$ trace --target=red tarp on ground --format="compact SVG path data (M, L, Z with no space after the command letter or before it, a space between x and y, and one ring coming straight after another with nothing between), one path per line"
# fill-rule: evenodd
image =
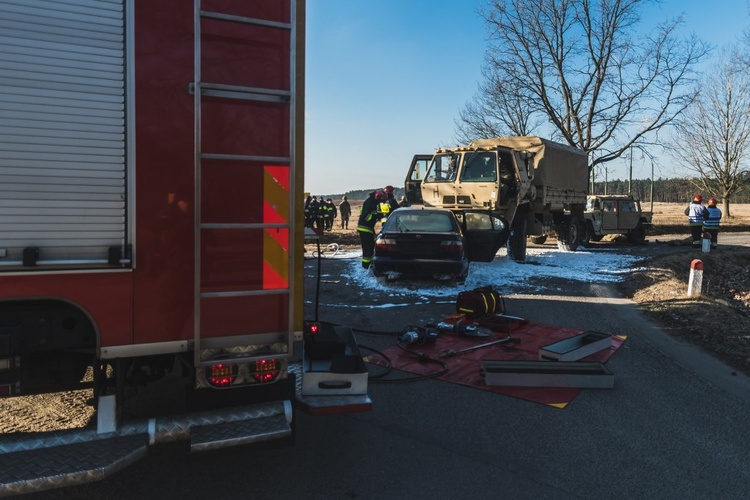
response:
M487 386L480 372L483 360L538 360L538 348L584 333L584 330L569 329L553 325L528 323L517 326L511 333L513 337L519 338L521 342L492 345L449 358L439 358L439 353L444 350L458 350L502 338L508 336L508 331L493 334L490 338L474 338L460 337L450 334L441 334L434 344L404 346L411 350L420 352L432 358L441 359L450 367L448 373L436 378L440 380L560 408L564 408L581 392L580 388L543 388ZM381 351L389 358L394 369L420 375L429 375L441 369L438 363L421 361L415 356L396 346ZM603 350L589 356L580 361L606 362L626 340L627 336L612 336L612 348ZM387 366L388 362L376 353L365 360L373 364Z

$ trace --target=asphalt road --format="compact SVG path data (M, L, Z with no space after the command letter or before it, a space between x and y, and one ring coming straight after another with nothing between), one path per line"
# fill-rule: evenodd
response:
M181 444L154 448L147 458L101 482L28 496L32 498L141 498L372 499L461 498L484 499L511 498L747 498L750 481L750 430L746 420L750 412L750 380L696 349L664 334L643 317L631 302L619 298L613 286L576 282L567 284L564 293L506 296L508 312L537 322L628 335L627 341L606 364L615 375L614 390L584 390L564 410L434 380L403 384L371 384L369 394L375 405L370 413L317 417L297 413L295 447L224 452L190 458ZM418 301L354 287L345 277L352 260L324 259L323 273L338 277L321 284L319 318L365 330L398 331L406 325L435 321L455 311L451 300ZM394 344L392 337L359 333L359 343L380 349ZM315 260L307 264L307 299L314 298ZM653 242L644 248L623 247L623 251L651 252L674 251ZM307 303L308 318L315 308Z

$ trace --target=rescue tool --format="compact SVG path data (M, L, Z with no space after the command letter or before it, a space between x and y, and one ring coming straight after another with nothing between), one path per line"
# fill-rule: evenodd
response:
M439 356L441 358L447 358L452 357L472 351L485 347L493 345L511 342L520 342L520 338L509 336L500 339L485 343L474 346L469 347L455 351L449 349L440 351Z

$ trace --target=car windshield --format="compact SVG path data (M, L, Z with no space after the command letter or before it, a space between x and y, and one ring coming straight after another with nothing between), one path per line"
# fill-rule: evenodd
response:
M457 229L453 216L449 213L425 211L411 211L404 213L395 212L388 218L386 223L383 228L383 232L421 232L425 233L452 232Z
M444 154L442 155L436 155L433 159L429 169L425 177L425 182L446 182L455 180L457 168L457 155L453 154Z

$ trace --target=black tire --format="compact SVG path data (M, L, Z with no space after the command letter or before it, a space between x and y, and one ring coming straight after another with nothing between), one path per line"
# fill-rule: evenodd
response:
M592 239L595 235L593 233L594 231L593 226L590 221L587 221L581 225L582 227L580 242L583 247L590 247Z
M634 245L643 245L646 240L646 231L644 226L639 222L637 226L627 234L627 238L630 243Z
M572 215L561 223L558 227L557 241L558 249L566 251L575 251L578 247L580 243L581 230L578 217L574 215Z
M541 235L539 236L534 236L530 237L531 240L533 244L541 245L545 243L547 239L547 235Z
M527 231L527 222L525 213L519 211L514 218L511 224L509 236L507 243L507 249L508 257L517 262L524 262L526 257Z

